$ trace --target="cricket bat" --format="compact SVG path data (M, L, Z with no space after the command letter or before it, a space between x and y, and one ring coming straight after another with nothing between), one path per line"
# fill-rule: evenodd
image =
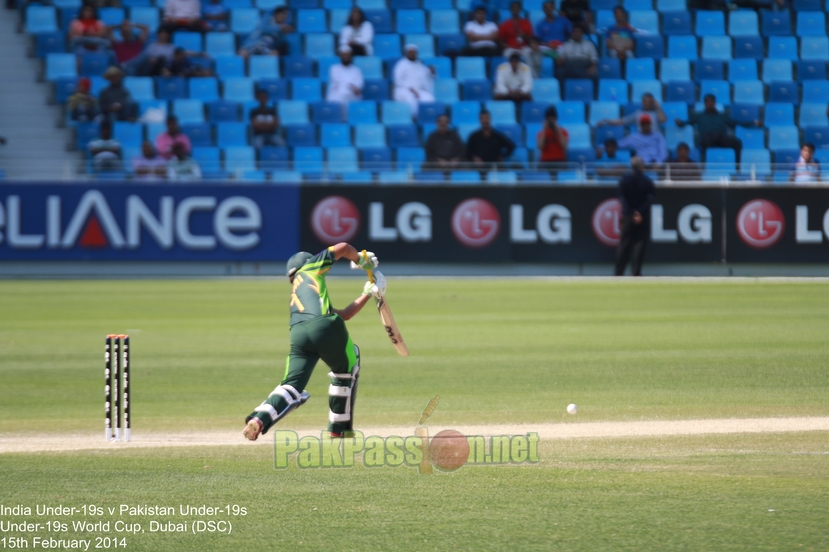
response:
M385 298L376 299L376 305L379 312L381 321L390 340L400 356L409 356L409 351L405 342L395 321L390 308ZM372 270L367 271L370 282L374 283L375 281ZM363 250L361 254L365 257L367 251Z

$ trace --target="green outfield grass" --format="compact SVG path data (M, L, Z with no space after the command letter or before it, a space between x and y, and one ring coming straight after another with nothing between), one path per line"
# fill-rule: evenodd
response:
M539 465L466 467L455 473L421 476L412 467L274 471L270 447L209 447L0 454L0 505L241 504L249 515L234 519L233 535L143 534L129 540L129 550L258 550L263 549L400 550L829 550L829 441L827 431L780 434L542 441ZM400 358L389 343L372 308L348 323L363 358L357 414L358 428L392 424L414 428L426 403L438 393L442 399L431 420L436 425L526 423L829 415L829 284L818 282L565 281L534 279L389 278L389 300L413 356ZM287 350L287 283L282 279L182 281L0 281L0 434L103 432L103 346L106 333L130 332L132 344L133 432L241 430L245 416L279 383ZM323 428L327 419L327 369L321 364L308 387L312 400L285 420L282 428ZM360 279L331 278L330 287L334 305L343 306L363 289ZM578 416L566 416L565 406L579 404Z

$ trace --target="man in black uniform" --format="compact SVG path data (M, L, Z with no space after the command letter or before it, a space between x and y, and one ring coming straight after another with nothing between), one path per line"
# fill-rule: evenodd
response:
M650 230L650 207L655 197L655 189L654 182L644 174L645 166L644 160L639 157L632 157L631 162L632 172L625 175L619 180L619 196L622 206L622 220L621 239L617 250L615 272L616 277L622 275L630 259L631 265L632 276L641 276L641 268Z

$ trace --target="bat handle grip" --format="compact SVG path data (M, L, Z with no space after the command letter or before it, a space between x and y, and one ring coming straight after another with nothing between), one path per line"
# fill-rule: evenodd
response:
M375 283L375 277L374 279L372 268L371 270L370 268L366 270L368 277L368 278L371 283ZM366 251L364 248L361 253L362 257L366 260L368 260Z

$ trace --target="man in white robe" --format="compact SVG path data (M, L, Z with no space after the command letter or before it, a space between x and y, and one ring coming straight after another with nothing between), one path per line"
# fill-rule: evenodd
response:
M434 68L425 66L418 58L418 47L413 44L407 44L404 49L404 57L396 63L393 72L394 89L393 100L409 103L413 117L417 116L419 103L429 103L435 101L434 91Z
M341 63L331 66L329 70L329 79L326 100L330 102L335 102L342 103L344 107L350 102L361 100L364 83L363 75L361 70L353 64L351 47L343 46L339 50Z

